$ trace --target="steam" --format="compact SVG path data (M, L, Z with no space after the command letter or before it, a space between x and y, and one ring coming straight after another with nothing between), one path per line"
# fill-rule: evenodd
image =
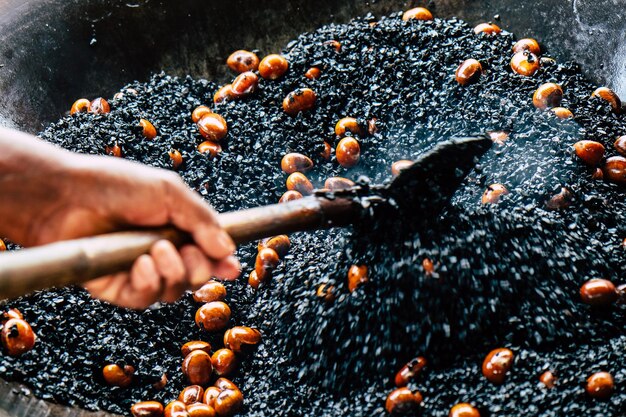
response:
M595 15L592 11L598 6L595 2L586 0L573 0L572 5L574 17L580 29L574 33L578 41L591 47L592 42L590 36L598 32L605 35L609 39L615 36L616 32L621 34L621 39L618 39L610 68L611 78L608 80L611 88L623 99L626 99L626 24L619 13L612 16L613 20L608 22L602 18L595 23L590 23L589 19ZM613 11L620 7L623 3L618 0L612 0Z

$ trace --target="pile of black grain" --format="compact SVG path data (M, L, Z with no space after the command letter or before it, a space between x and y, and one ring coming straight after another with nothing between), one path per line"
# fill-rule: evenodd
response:
M456 19L406 23L396 15L377 21L369 17L344 25L324 27L289 44L284 52L291 64L285 79L263 82L254 97L215 106L229 123L228 141L221 156L213 161L194 150L201 139L189 117L194 106L210 103L217 84L157 75L147 83L128 86L138 91L112 102L112 113L101 116L82 114L65 118L47 128L41 137L78 152L103 154L105 146L119 142L126 158L161 167L169 167L168 150L173 147L184 153L183 178L220 211L276 202L284 190L285 175L280 171L281 155L294 150L315 158L316 166L310 177L319 187L327 176L338 175L354 178L365 173L376 183L387 179L392 161L415 156L448 136L495 130L511 131L510 140L489 152L429 231L418 234L409 218L398 218L395 226L374 232L334 231L292 235L292 250L270 285L255 292L245 284L257 247L248 244L238 251L245 268L242 280L228 285L233 324L257 326L265 340L253 356L244 361L234 380L244 392L247 416L381 416L394 373L409 359L421 353L432 363L427 373L413 385L424 394L424 415L444 417L457 401L475 402L483 416L622 416L626 414L625 308L595 312L579 302L578 287L589 278L625 279L626 257L620 243L626 235L626 190L592 179L589 170L571 157L571 145L580 139L594 139L610 147L616 136L626 133L626 119L611 114L609 106L589 96L595 88L581 76L575 65L546 63L536 75L527 79L510 72L512 35L476 36L468 25ZM198 331L192 320L196 307L189 296L177 303L144 312L125 311L94 300L76 288L35 294L9 304L22 310L40 337L35 349L20 359L1 357L0 376L27 383L37 396L83 407L125 413L134 401L151 399L172 401L184 384L180 377L180 345L198 337L220 347L220 336ZM318 157L324 139L334 143L333 126L340 117L378 118L379 132L362 140L362 161L349 171ZM574 121L561 121L532 107L531 95L541 82L561 83L565 92L564 105L576 114ZM493 386L480 375L480 363L490 349L507 346L516 352L515 368L503 386ZM126 360L135 366L141 379L127 390L105 387L99 377L101 367L110 360ZM281 109L282 98L296 87L312 87L319 95L316 110L291 119ZM589 374L602 370L613 373L617 390L608 402L587 399L582 385ZM478 59L488 69L476 86L460 87L454 80L455 67L466 58ZM353 262L370 266L370 282L350 295L346 283L346 271ZM498 205L481 206L479 197L486 186L499 181L511 191ZM544 203L564 185L576 198L566 210L549 211ZM160 132L154 142L144 140L134 126L141 117L150 120ZM330 306L315 296L319 283L333 283L338 297ZM560 377L555 389L541 389L538 376L550 368ZM163 392L150 386L165 370L171 379ZM310 66L320 66L323 77L313 82L303 76ZM426 275L420 265L426 256L436 263L436 274ZM323 42L335 39L342 43L341 53Z

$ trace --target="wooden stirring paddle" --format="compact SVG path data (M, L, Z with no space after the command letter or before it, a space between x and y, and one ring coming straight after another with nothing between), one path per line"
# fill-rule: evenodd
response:
M359 185L349 190L333 192L319 192L314 195L290 202L219 214L219 222L236 243L243 243L266 237L298 231L314 230L333 227L344 227L361 221L372 214L372 205L408 208L410 213L423 215L427 212L435 213L447 202L467 174L491 145L491 140L485 137L468 137L441 142L431 150L423 154L388 184L375 186ZM192 240L188 234L171 227L166 228L126 231L61 242L0 254L0 299L12 298L42 289L82 283L101 276L127 270L140 255L148 253L151 246L160 239L167 239L180 246Z

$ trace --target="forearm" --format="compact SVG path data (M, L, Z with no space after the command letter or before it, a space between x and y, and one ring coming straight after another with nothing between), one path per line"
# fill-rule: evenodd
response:
M44 219L63 199L64 188L58 185L75 171L70 168L79 156L44 142L30 135L8 129L0 128L0 236L6 237L19 243L28 244L28 242L20 242L21 238L34 222L45 221Z

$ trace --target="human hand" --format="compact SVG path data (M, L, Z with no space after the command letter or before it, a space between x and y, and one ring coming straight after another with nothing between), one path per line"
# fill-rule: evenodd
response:
M12 136L7 158L0 155L0 173L13 175L0 175L0 196L10 198L0 206L0 216L11 221L0 232L10 239L25 246L36 246L60 240L72 239L133 228L172 225L193 235L194 244L184 246L178 250L169 241L160 241L154 244L149 253L138 258L130 271L100 278L87 283L85 287L96 297L129 308L145 308L156 301L173 302L186 290L199 287L210 278L235 279L239 274L239 263L233 255L235 246L231 239L219 226L215 212L196 194L189 190L177 174L116 158L80 155L67 152L23 134L0 129L0 145L5 145L7 136ZM15 163L16 155L20 159L34 159L25 165Z

